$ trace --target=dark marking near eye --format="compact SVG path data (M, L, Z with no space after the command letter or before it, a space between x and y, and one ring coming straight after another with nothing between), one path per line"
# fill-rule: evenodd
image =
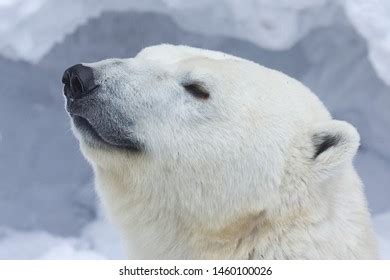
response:
M314 136L314 137L319 139L315 139L314 148L315 146L315 153L313 159L315 159L322 153L331 147L335 146L340 142L341 138L341 136L339 135L326 135L322 136Z
M201 85L195 84L187 84L189 85L184 85L184 88L195 97L203 99L208 99L210 95L208 91L204 89Z

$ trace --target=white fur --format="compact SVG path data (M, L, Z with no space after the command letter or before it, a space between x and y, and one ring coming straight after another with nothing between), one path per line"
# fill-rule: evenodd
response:
M249 61L221 53L182 46L160 45L144 49L134 59L122 60L127 66L126 70L114 70L105 67L103 80L109 82L107 78L114 76L121 80L120 89L132 88L131 97L123 105L129 113L136 116L135 131L139 140L145 143L145 152L140 154L115 149L101 150L88 146L77 132L83 152L94 168L98 193L111 219L120 229L129 249L129 255L135 258L160 259L367 259L376 258L376 247L361 181L353 168L352 161L359 144L359 137L355 129L348 123L334 120L317 97L299 82L279 72L261 66ZM203 84L211 94L209 100L197 100L180 87L180 83L193 81ZM321 141L321 135L338 135L341 141L314 158L316 140ZM111 60L92 64L98 68L110 64Z

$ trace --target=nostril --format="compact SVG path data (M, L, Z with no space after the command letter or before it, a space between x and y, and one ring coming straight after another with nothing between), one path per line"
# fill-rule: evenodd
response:
M89 93L92 93L97 86L95 82L94 73L92 68L81 64L77 64L67 69L66 69L62 77L62 81L64 85L64 92L65 96L69 99L77 99L81 98L85 96Z
M79 95L83 93L84 91L83 85L79 77L77 76L73 76L70 81L70 86L71 90L74 94ZM77 97L76 95L75 97Z
M62 83L65 85L69 85L70 81L70 75L68 71L65 71L62 77Z

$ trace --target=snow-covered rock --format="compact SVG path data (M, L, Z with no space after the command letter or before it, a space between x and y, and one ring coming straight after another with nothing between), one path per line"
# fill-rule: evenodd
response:
M90 245L87 241L80 238L70 237L62 237L54 235L44 231L36 231L24 232L7 229L0 229L0 259L103 259L107 257L94 252Z
M369 50L369 58L378 74L381 79L390 85L390 1L386 0L346 0L344 6L349 19L361 36L366 40Z
M41 230L29 231L20 231L8 228L0 228L0 259L45 259L49 260L62 259L122 259L126 258L120 241L117 234L109 224L103 219L97 219L85 227L79 235L71 237L64 237L60 235Z

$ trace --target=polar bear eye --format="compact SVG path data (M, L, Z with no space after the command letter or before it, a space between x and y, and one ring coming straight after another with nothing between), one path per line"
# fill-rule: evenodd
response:
M192 95L197 98L204 99L208 99L210 95L208 91L202 86L198 84L193 83L191 84L187 84L183 85L183 86L187 92L188 92Z

